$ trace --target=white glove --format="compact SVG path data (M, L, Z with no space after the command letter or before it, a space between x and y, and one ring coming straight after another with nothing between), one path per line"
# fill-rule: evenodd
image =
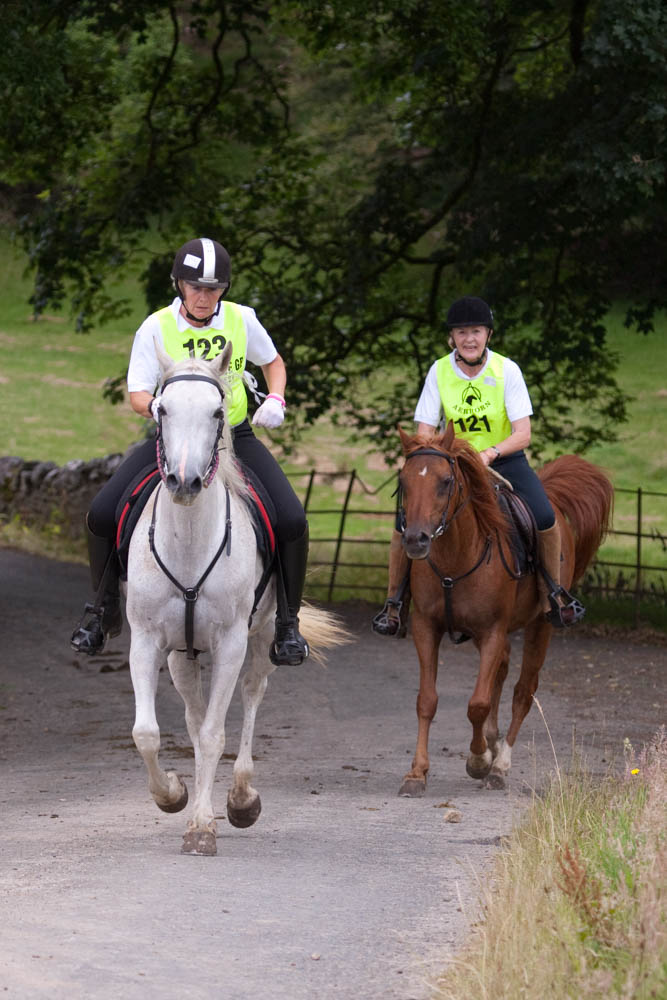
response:
M159 394L150 401L148 409L155 422L159 424L159 420L158 409L160 402L161 398L161 394Z
M270 429L279 427L284 420L285 402L282 396L275 393L270 393L255 412L252 421L253 425Z

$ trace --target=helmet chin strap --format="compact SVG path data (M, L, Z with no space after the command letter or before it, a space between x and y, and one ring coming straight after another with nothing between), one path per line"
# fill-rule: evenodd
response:
M463 364L469 367L476 367L482 365L486 359L488 352L487 348L490 337L490 332L489 332L485 346L481 354L476 360L470 361L462 357L458 350L455 351L455 361L459 364Z

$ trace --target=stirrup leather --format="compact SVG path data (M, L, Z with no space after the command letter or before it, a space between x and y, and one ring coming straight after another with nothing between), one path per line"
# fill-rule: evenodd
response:
M551 610L545 613L546 620L553 626L558 628L569 627L575 624L585 616L585 608L578 599L574 597L561 586L549 593L548 598Z

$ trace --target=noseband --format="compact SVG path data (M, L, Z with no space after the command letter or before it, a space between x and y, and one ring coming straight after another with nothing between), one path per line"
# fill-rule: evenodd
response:
M208 487L212 481L218 469L219 459L218 445L223 431L224 418L222 415L218 420L216 437L213 445L211 457L203 483L204 488ZM162 432L162 413L159 414L156 444L158 469L162 480L166 485L168 470ZM170 377L162 384L162 391L171 383L179 381L194 381L207 382L215 386L219 392L222 400L224 401L224 394L220 383L215 379L209 376L193 374L183 374Z
M460 499L463 491L462 482L455 477L455 463L453 457L433 448L426 447L416 450L406 457L406 462L416 457L433 456L447 460L450 466L450 476L446 504L440 522L430 536L431 541L437 538L444 533L455 518L468 502L469 498L457 504L451 517L448 517L451 502L454 497L455 484L458 486L458 498ZM403 534L406 528L406 517L402 502L402 488L399 483L398 492L399 514L397 528Z

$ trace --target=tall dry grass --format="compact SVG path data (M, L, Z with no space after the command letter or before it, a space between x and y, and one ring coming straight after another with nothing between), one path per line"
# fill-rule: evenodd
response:
M482 914L465 952L453 960L434 988L434 1000L563 1000L567 998L642 1000L667 997L667 738L663 727L651 744L638 752L626 743L624 775L594 776L576 753L566 775L558 768L545 794L535 799L527 817L509 838L500 855L488 889L482 894Z

